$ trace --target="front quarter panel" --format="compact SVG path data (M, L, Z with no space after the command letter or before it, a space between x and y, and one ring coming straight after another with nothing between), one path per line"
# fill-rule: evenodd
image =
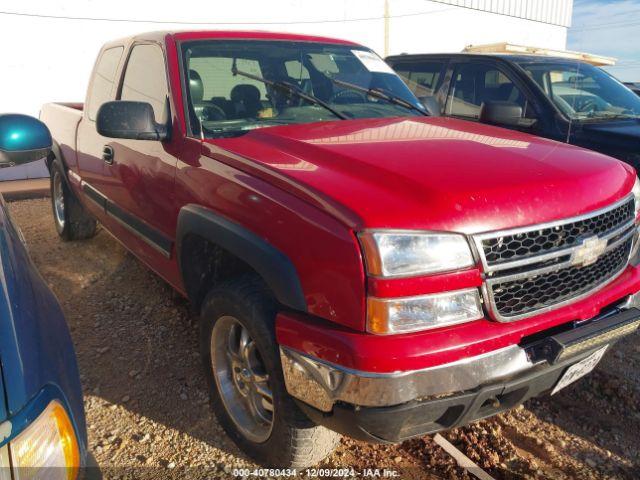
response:
M294 266L299 277L307 307L308 313L359 330L364 329L364 273L358 245L354 234L343 224L328 214L282 189L228 164L222 153L209 150L207 146L202 147L207 154L178 164L176 180L176 195L179 206L192 204L202 206L250 231L287 256Z

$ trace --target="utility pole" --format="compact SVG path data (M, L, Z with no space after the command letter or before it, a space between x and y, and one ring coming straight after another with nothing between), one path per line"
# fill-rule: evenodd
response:
M384 0L384 55L386 58L389 54L389 45L390 23L389 0Z

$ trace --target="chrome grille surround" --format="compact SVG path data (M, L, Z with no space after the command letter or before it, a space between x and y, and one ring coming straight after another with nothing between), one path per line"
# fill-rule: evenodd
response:
M630 248L636 232L633 195L630 195L604 208L576 217L520 228L474 235L472 239L483 269L484 282L482 287L483 299L489 314L495 321L508 322L534 316L580 300L611 282L623 272L628 264L628 253L611 272L611 263L601 277L586 291L579 289L572 295L559 295L558 301L550 301L534 309L527 310L524 304L519 313L517 307L509 308L510 312L501 311L496 300L501 285L509 284L512 288L516 281L520 281L530 286L538 279L546 275L556 275L560 270L565 272L570 268L576 269L593 267L594 263L587 265L575 265L572 259L584 245L583 241L596 238L607 243L606 247L599 257L598 261L605 257L614 249ZM495 246L506 243L504 239L523 238L537 242L536 231L542 236L550 232L556 234L554 240L557 246L549 248L546 237L542 242L548 247L540 249L542 253L535 255L525 249L505 260L495 253ZM590 225L594 230L582 228L578 235L579 241L566 242L563 238L569 235L566 230L571 229L575 238L575 225ZM603 219L607 229L602 229Z

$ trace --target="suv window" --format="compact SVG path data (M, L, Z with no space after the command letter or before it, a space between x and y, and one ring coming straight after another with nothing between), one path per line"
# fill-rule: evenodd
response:
M525 117L530 119L534 116L526 97L518 87L503 72L492 66L474 62L460 65L456 68L453 79L445 112L449 115L458 116L470 119L478 119L483 102L498 101L514 103L522 107Z
M444 61L429 61L427 62L404 62L394 65L394 69L405 81L413 93L418 97L433 96L440 80L445 63Z
M148 44L134 45L128 60L124 76L120 99L124 100L146 102L152 105L157 122L162 123L166 122L168 113L167 108L168 89L163 52L159 46Z
M103 51L97 63L90 90L87 97L87 108L88 118L93 121L100 106L105 102L110 100L115 79L116 72L124 49L123 47L115 47Z

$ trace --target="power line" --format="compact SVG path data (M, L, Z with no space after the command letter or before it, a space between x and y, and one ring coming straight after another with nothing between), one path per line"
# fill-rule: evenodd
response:
M230 25L234 26L243 25L259 26L268 25L286 25L309 24L344 23L377 20L381 20L385 18L384 16L367 17L344 19L304 20L299 21L267 22L204 22L200 21L194 22L133 19L125 19L101 17L64 16L58 15L36 14L22 12L0 11L1 15L61 20L80 21L97 21L108 22L137 23L187 25ZM448 9L435 10L423 12L416 12L404 14L392 15L388 18L402 18L429 15L453 10L456 8L446 8Z
M614 22L597 24L589 25L582 27L572 27L571 30L576 31L581 31L596 30L604 28L615 27L619 27L640 25L640 19L635 19L635 20L620 22Z

